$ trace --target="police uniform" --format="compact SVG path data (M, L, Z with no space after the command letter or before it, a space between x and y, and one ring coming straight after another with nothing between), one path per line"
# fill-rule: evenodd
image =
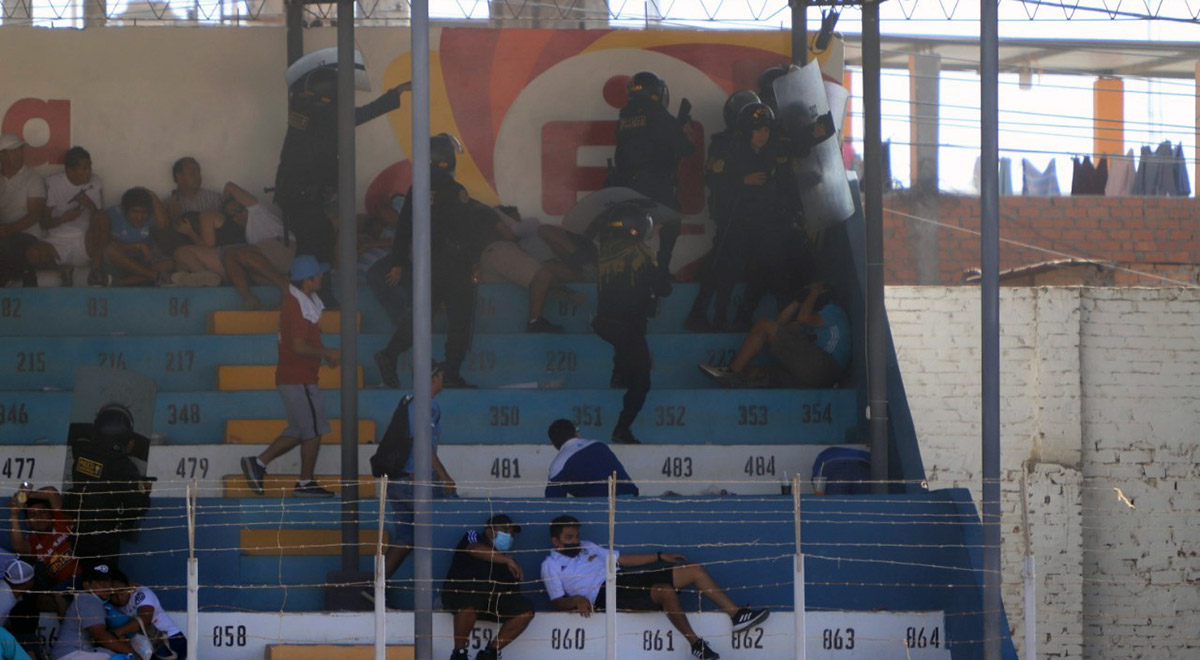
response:
M614 347L614 377L626 387L622 411L613 432L613 442L637 442L630 431L631 425L643 406L650 387L651 356L646 337L648 320L657 311L657 299L665 295L669 287L665 273L656 264L653 256L641 238L610 231L600 236L597 285L598 289L597 311L592 326L597 335Z
M95 424L83 425L87 432L86 436L70 442L73 456L71 467L72 488L68 491L67 506L76 513L75 556L81 559L100 559L114 565L119 561L121 537L136 530L150 505L149 483L126 451L131 445L137 453L148 449L149 440L133 432L131 423L117 417L128 413L113 413L103 409L97 416Z
M694 146L683 130L678 119L672 116L660 101L644 95L632 95L620 112L617 129L614 172L610 185L628 187L674 210L680 210L676 187L676 173L680 160L694 153ZM664 271L668 271L671 253L680 232L679 222L671 222L660 227L658 262Z
M334 75L334 68L327 67L313 71L294 83L289 91L288 128L281 151L276 177L274 202L280 207L286 227L296 238L298 254L313 255L319 262L332 263L337 239L335 229L326 211L326 205L336 199L338 175L338 138L336 85L309 85L316 75L328 83ZM400 107L400 95L396 89L391 89L369 104L355 109L356 126Z
M472 199L466 189L448 174L435 171L431 181L431 292L433 310L444 304L447 317L447 337L445 347L445 377L447 386L462 385L460 370L471 344L477 287L473 280L474 269L484 248L494 239L496 216L488 207ZM410 188L405 197L391 252L371 267L372 274L382 274L399 265L403 271L403 285L409 289L411 302L411 253L413 198ZM393 363L412 345L412 309L410 305L405 310L389 310L396 325L393 335L381 353Z

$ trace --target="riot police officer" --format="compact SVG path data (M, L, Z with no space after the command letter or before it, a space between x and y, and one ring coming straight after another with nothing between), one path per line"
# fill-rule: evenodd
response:
M331 60L312 59L318 52L299 60L288 69L288 80L295 79L289 86L288 109L288 128L281 151L276 175L274 201L281 208L285 225L296 236L297 254L313 255L321 263L333 263L336 240L335 228L327 210L336 199L338 174L337 79L336 55ZM400 107L400 94L412 88L407 82L391 89L369 104L355 109L355 124L359 125ZM327 307L335 306L331 285L332 278L327 278L320 294Z
M690 122L690 103L684 98L677 118L670 115L667 109L669 94L666 83L652 72L643 71L634 75L627 84L628 101L619 113L613 174L608 185L628 187L674 210L680 209L676 187L676 173L680 160L694 153L694 146L682 127ZM660 227L658 264L668 274L671 254L680 233L680 222L673 221Z
M433 309L444 306L448 318L443 381L446 388L472 387L460 374L461 366L470 347L473 325L477 284L474 280L475 269L483 250L495 237L496 214L489 207L471 198L467 190L455 180L456 154L461 148L456 138L443 132L430 140L431 196L431 291ZM384 384L394 388L399 386L396 371L398 356L412 345L411 266L413 199L410 188L405 197L391 252L373 265L368 273L368 283L395 323L395 330L387 345L374 356Z
M634 444L639 443L630 429L643 405L650 388L651 356L646 338L648 319L656 314L659 299L670 290L666 273L656 265L654 256L644 242L653 230L653 220L637 203L628 202L615 205L604 213L602 229L598 232L599 248L597 285L598 297L596 314L592 326L597 335L614 347L614 378L626 387L622 410L611 437L612 442Z
M759 96L751 90L741 90L731 95L724 104L723 113L725 129L712 135L705 168L705 180L709 191L708 204L710 216L715 226L712 250L707 255L700 278L700 287L691 309L684 323L687 329L694 332L721 331L726 326L732 281L728 286L718 287L718 273L724 277L736 276L736 272L730 269L727 262L732 259L736 267L740 266L743 254L733 252L734 248L726 239L732 202L731 187L723 181L729 174L724 165L737 135L735 126L738 114L743 107L751 103L760 103ZM708 319L708 307L719 287L721 295L716 300L713 321Z

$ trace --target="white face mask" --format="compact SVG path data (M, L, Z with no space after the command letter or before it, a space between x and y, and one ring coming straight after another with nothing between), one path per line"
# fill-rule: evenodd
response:
M502 552L506 552L512 548L514 541L512 534L497 530L495 536L493 543L494 548Z

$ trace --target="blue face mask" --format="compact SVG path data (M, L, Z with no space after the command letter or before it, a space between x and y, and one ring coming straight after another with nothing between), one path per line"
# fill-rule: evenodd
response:
M494 548L499 551L505 552L511 549L515 540L511 534L501 531L496 531L495 537L493 543Z

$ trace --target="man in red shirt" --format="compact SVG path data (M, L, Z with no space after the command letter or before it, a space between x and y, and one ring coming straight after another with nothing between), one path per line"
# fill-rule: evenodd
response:
M288 427L259 457L243 457L241 467L251 488L259 494L263 494L263 483L268 463L299 445L301 449L301 471L293 495L299 497L330 497L334 493L319 486L313 477L322 435L329 432L329 424L325 414L323 397L318 388L318 373L322 359L334 368L340 364L340 350L323 347L318 324L324 306L317 293L330 266L309 255L295 257L290 270L291 285L283 297L280 315L276 385L287 411Z
M35 557L44 568L52 583L54 592L65 592L75 588L75 580L82 571L74 552L73 535L73 519L64 509L61 495L57 489L48 486L34 491L22 489L15 495L9 507L10 515L10 538L13 548L19 555ZM19 515L21 511L25 512L29 530L28 535L23 534ZM54 593L60 613L65 611L66 603L61 593Z

